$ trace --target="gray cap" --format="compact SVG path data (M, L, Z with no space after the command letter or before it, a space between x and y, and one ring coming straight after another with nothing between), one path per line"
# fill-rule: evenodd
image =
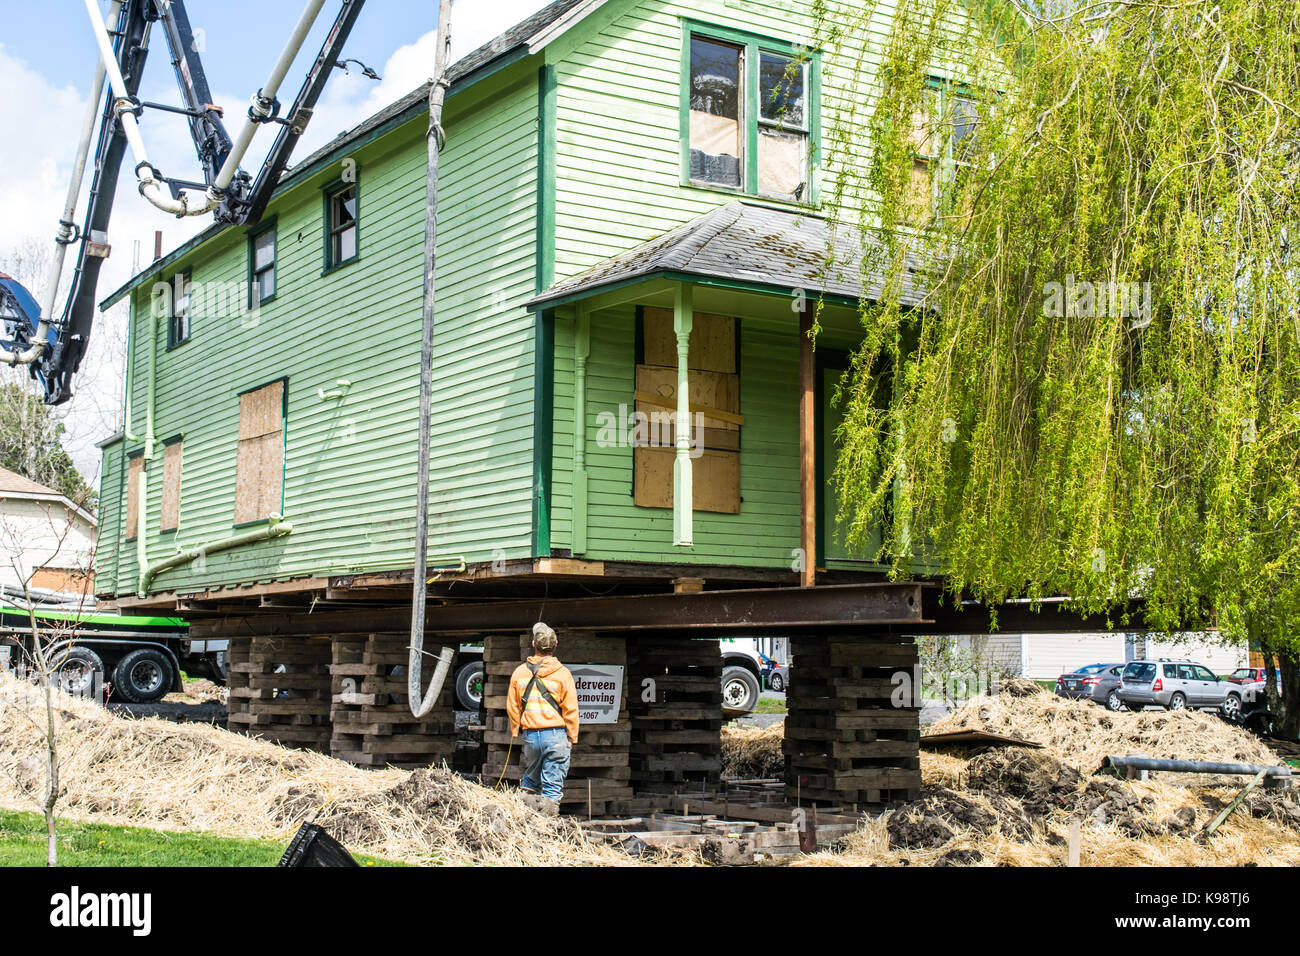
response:
M552 650L558 645L558 639L554 630L544 623L538 622L532 627L532 642L538 650Z

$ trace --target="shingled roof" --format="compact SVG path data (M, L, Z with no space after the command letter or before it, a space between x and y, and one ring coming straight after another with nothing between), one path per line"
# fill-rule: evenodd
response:
M800 288L809 296L857 300L878 298L882 289L879 278L862 276L862 247L853 228L832 228L825 219L804 213L738 201L720 207L668 233L603 262L580 275L561 281L529 302L535 307L590 295L606 287L654 277L699 278L770 287L784 294ZM903 304L914 304L920 299L915 290L908 290Z
M27 495L57 496L61 493L0 466L0 494L9 493L14 494Z

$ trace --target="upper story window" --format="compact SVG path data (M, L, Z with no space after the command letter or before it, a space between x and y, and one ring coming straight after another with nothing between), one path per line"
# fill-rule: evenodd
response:
M915 207L914 219L921 222L943 213L946 205L944 197L949 188L971 164L971 156L979 123L978 102L969 90L959 84L932 76L928 81L921 112L915 120L913 137L917 150L913 165L912 203Z
M327 271L346 264L358 258L359 250L359 185L353 182L326 192L325 220L326 224L325 267Z
M171 296L171 307L168 318L168 348L180 345L189 339L191 330L191 296L193 284L191 274L187 272L176 275L173 281L173 290Z
M796 53L792 46L726 30L701 27L687 27L684 86L685 181L788 201L809 201L816 98L816 56Z
M275 225L271 224L254 233L249 241L250 307L254 307L272 300L276 293L276 255L277 235Z

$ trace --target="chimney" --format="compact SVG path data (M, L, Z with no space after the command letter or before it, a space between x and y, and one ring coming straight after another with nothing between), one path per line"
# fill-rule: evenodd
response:
M163 238L163 234L161 230L155 230L154 257L154 261L161 259L163 255L162 246Z

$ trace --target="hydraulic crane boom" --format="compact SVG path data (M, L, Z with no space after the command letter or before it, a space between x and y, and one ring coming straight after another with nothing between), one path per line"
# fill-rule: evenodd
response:
M340 10L287 116L281 117L276 92L326 0L309 0L267 81L252 98L244 126L233 141L222 123L222 110L214 105L183 0L112 0L107 24L95 0L85 0L101 57L95 88L99 90L106 75L110 90L101 112L90 195L81 227L71 222L88 137L76 166L69 201L56 241L63 247L80 244L72 284L60 318L52 318L62 252L58 254L45 310L9 276L0 281L0 360L11 365L26 364L42 386L47 404L61 404L72 396L72 378L79 369L89 341L96 305L96 288L103 259L108 256L107 231L122 161L128 146L133 154L140 193L152 204L181 218L212 212L217 223L241 225L259 220L309 121L329 75L364 4L364 0L339 0ZM185 115L203 175L203 183L166 176L147 159L138 120L148 110ZM179 107L139 101L138 93L154 24L162 26L183 104ZM259 127L276 123L282 127L254 181L238 165Z

